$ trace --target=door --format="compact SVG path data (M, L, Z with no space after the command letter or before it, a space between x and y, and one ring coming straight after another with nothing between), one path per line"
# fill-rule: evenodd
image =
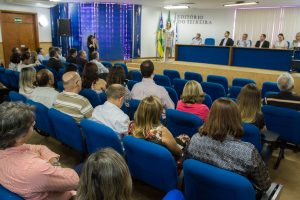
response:
M12 48L15 47L21 48L22 47L27 47L31 50L35 50L38 46L39 42L38 42L36 14L28 13L23 13L7 11L1 11L1 23L3 48L4 54L5 66L8 67L9 62Z

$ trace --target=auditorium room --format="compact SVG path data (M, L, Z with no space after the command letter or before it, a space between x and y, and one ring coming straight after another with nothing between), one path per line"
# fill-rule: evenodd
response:
M292 0L0 0L0 200L300 200L300 0Z

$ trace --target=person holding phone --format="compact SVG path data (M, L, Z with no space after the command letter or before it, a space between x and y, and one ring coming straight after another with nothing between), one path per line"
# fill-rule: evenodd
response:
M87 39L87 44L88 50L89 60L93 60L91 58L92 53L98 50L98 43L96 39L95 34L93 35L89 35Z

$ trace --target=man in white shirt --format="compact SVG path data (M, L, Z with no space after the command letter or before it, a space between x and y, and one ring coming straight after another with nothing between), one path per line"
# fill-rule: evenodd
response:
M196 38L195 36L192 40L192 45L202 45L202 41L201 34L199 33L197 33Z
M242 36L242 39L237 42L237 46L240 47L251 47L251 43L250 40L246 39L248 38L248 34L244 33Z
M121 139L123 135L128 133L128 128L130 121L129 117L121 110L121 108L123 104L126 91L125 87L119 84L112 84L107 88L106 93L107 97L107 101L102 105L97 106L94 110L92 114L92 119L105 125L109 127L119 134L119 135Z
M100 62L99 57L99 53L95 51L95 53L94 51L91 55L91 59L93 59L89 62L92 62L96 64L98 68L98 74L107 73L109 73L109 70Z
M299 31L296 35L295 39L292 43L291 49L292 47L292 49L296 48L300 48L300 33Z

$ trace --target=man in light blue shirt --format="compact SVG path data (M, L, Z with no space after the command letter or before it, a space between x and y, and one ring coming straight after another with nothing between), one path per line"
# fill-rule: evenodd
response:
M251 47L251 42L252 41L248 40L248 33L247 35L246 33L242 35L242 39L237 42L237 46L240 47Z

